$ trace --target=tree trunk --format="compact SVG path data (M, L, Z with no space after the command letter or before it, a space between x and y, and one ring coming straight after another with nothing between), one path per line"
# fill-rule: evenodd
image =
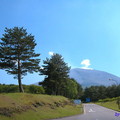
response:
M18 60L18 81L19 87L19 91L24 93L23 86L22 88L21 75L21 71L20 60Z

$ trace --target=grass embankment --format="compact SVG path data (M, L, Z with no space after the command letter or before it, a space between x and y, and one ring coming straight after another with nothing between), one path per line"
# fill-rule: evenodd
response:
M67 98L60 96L53 96L45 95L29 94L23 93L25 94L17 93L11 93L7 94L0 94L0 120L40 120L56 118L68 116L79 114L80 114L83 112L82 105L76 106L71 103Z
M109 101L99 102L94 103L104 107L114 110L119 111L120 113L120 109L118 107L116 98L115 100L112 100L112 97L111 99L107 100Z

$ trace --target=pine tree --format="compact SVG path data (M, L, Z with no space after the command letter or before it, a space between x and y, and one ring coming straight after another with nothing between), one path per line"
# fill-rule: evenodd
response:
M47 58L44 62L43 69L41 69L41 75L45 75L45 77L44 81L40 83L45 89L48 95L49 94L59 95L63 94L61 92L64 87L65 83L65 81L68 77L68 73L70 69L67 64L68 63L65 63L63 58L62 56L58 54L54 54L50 59Z
M3 69L4 69L8 72L6 73L12 74L16 77L13 77L18 79L19 87L20 92L24 92L22 85L21 79L29 72L29 73L38 72L40 68L39 65L40 59L35 58L37 57L41 54L36 54L34 50L34 49L36 45L34 38L32 35L27 33L26 29L25 29L22 27L15 27L11 29L5 28L5 34L3 34L3 36L0 41L0 68Z

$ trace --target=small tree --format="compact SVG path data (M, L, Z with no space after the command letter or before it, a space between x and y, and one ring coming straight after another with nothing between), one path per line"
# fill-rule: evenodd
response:
M83 93L83 89L81 85L81 84L78 83L75 79L71 78L71 79L75 84L76 82L77 88L77 93L76 98L80 99L82 97Z
M36 45L34 38L32 35L27 33L25 28L24 30L23 27L19 28L20 27L15 27L11 29L5 28L5 34L3 34L3 36L0 41L0 67L1 69L5 69L7 72L7 73L15 75L15 77L13 77L18 79L19 87L20 92L24 92L23 89L21 80L27 73L27 72L31 73L36 72L38 72L40 68L39 65L40 59L35 58L37 57L41 54L36 54L34 51L34 49Z
M76 80L75 82L74 79L67 78L69 79L66 79L65 83L66 83L62 89L63 93L63 96L67 97L72 99L77 98L78 92L78 88Z
M44 81L40 83L45 89L48 95L49 94L61 95L61 90L63 89L65 82L68 77L68 73L70 68L68 66L64 61L62 56L58 54L54 54L50 59L47 58L44 62L43 69L41 69L41 75L45 75L45 77Z

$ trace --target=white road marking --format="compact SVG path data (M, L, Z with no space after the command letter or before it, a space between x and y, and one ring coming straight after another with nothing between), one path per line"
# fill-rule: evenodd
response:
M96 112L91 109L89 111L90 112Z
M86 114L85 108L85 104L84 107L84 114Z

